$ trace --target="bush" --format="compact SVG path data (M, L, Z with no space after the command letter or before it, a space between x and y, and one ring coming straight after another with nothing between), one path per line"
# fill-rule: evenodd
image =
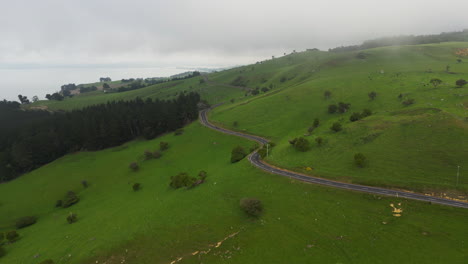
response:
M372 111L369 109L364 109L361 115L362 118L364 118L372 115Z
M354 161L357 166L362 168L363 167L365 166L366 161L366 157L361 153L356 153L354 156Z
M316 128L319 126L320 122L318 118L315 118L313 122L313 127Z
M141 189L141 187L140 183L134 183L132 187L134 191L137 191Z
M240 146L238 146L234 148L231 153L231 163L234 163L239 161L243 159L247 154L244 148Z
M152 153L153 158L158 159L162 157L162 153L159 151L157 150Z
M75 223L77 220L77 214L73 213L70 213L67 217L66 219L69 224Z
M372 100L374 100L376 98L377 94L375 91L371 91L373 92L368 93L368 97Z
M139 169L139 165L135 162L133 162L129 164L129 168L133 171L138 171Z
M332 131L337 132L341 131L342 130L342 126L339 122L335 122L330 128Z
M178 189L182 187L190 187L196 182L196 178L191 177L186 173L179 173L178 175L174 176L171 177L170 187L175 188L173 189Z
M319 137L315 138L315 142L316 142L318 146L319 144L319 146L323 144L323 138L322 137Z
M144 153L145 160L148 160L153 158L153 153L151 151L147 150L145 150Z
M300 151L304 152L310 149L310 144L308 140L302 137L299 137L299 138L295 140L294 145L295 148Z
M5 238L6 236L6 238L10 243L14 242L19 238L19 234L15 231L14 230L12 231L7 232Z
M25 228L26 227L32 225L36 223L37 219L35 216L25 216L27 217L18 218L20 219L16 220L15 225L17 229Z
M84 188L88 188L89 186L88 182L86 180L82 180L81 183Z
M338 111L339 113L343 113L347 112L351 105L352 104L348 103L339 102L338 107Z
M169 147L169 143L167 142L160 142L160 150L163 151L167 150Z
M261 201L257 199L253 198L244 198L240 200L240 206L243 211L248 215L253 217L257 217L260 216L263 210L263 207Z
M66 195L65 199L63 201L62 206L63 208L67 208L79 202L79 198L73 191L69 191Z
M354 112L350 117L349 119L352 123L353 122L357 121L361 119L361 113Z
M328 99L330 98L332 93L330 93L332 92L328 90L324 92L324 96L327 100Z
M460 88L467 84L468 83L467 81L463 79L460 79L456 81L456 85Z
M328 113L332 114L337 112L338 108L338 106L334 104L332 104L328 106Z
M198 175L201 181L204 182L207 176L207 172L205 171L200 171Z
M182 135L184 132L184 130L180 128L181 129L177 129L174 133L174 135L179 136L177 135Z
M414 104L415 102L415 100L413 99L408 99L404 101L401 103L405 106L408 106Z
M54 260L49 259L45 260L38 264L53 264L56 262L52 261Z
M430 82L434 87L435 88L442 83L442 80L435 78L434 78L430 80Z
M55 206L56 207L62 207L63 203L63 201L61 200L57 200Z

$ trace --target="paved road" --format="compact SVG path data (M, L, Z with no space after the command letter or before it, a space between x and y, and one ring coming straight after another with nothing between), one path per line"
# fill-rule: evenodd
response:
M324 185L332 187L381 195L391 196L436 203L449 206L467 208L468 210L468 203L441 198L423 195L424 194L413 193L376 187L366 186L354 184L339 182L322 178L315 177L277 168L262 161L257 151L254 151L247 159L255 166L265 171L305 182ZM212 129L228 134L243 137L257 142L262 145L269 142L267 139L257 136L238 132L225 129L212 124L208 121L207 114L211 109L205 109L200 112L200 122L204 125ZM219 106L220 104L211 107L213 108Z

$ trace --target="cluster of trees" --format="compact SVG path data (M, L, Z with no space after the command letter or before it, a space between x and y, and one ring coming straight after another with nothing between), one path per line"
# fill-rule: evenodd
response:
M365 41L360 45L343 46L330 49L328 50L332 52L337 52L354 51L386 46L407 45L426 44L431 43L435 43L455 41L459 41L464 42L468 41L468 29L457 32L445 32L440 34L428 35L417 35L419 36L410 35L404 36L386 37Z
M242 147L240 146L238 146L234 148L231 153L231 163L235 163L243 159L248 154L246 150Z
M192 177L190 176L186 173L180 173L177 175L171 177L170 180L170 187L177 189L184 187L188 189L192 188L201 184L205 182L207 176L207 172L205 171L200 171L198 175L198 177Z
M111 82L112 81L110 77L100 77L99 80L101 82Z
M64 97L61 93L56 92L52 94L46 94L45 98L49 100L54 100L61 101L65 98Z
M295 138L291 140L289 140L289 143L296 149L302 152L308 151L310 148L310 143L307 139L303 137L298 137L300 138Z
M81 86L80 89L80 93L85 93L95 91L97 90L97 87L95 86L91 86L87 87Z
M50 113L43 111L24 111L19 108L19 104L4 101L0 105L0 120L2 124L0 131L0 180L8 180L20 174L36 168L68 153L81 150L96 150L119 145L140 136L150 139L164 133L178 129L190 122L197 119L198 115L197 103L201 100L197 93L180 94L175 100L165 101L148 99L144 100L138 98L130 101L111 102L65 113Z
M348 103L339 102L338 105L334 104L329 105L328 108L328 113L332 114L337 112L340 113L346 113L349 109L351 105L352 104Z
M361 119L369 116L372 115L372 111L369 109L364 109L361 113L357 112L352 113L349 120L352 122L353 122L357 121Z

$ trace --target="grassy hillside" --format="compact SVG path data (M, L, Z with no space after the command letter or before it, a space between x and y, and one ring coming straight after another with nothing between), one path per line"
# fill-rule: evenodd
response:
M208 85L200 82L201 77L196 77L188 79L174 81L153 85L139 89L125 92L113 93L104 93L101 91L97 91L80 94L71 98L67 98L62 101L49 100L39 101L27 106L33 108L42 108L46 107L51 110L69 110L82 108L86 106L104 103L111 101L126 100L133 99L137 97L144 98L156 98L164 100L174 98L180 93L185 91L190 92L198 92L202 98L213 104L218 103L233 98L243 96L243 92L241 89L225 87L225 86Z
M248 97L244 100L222 106L212 113L211 118L224 126L269 138L278 144L267 161L291 169L324 177L365 184L397 187L420 191L449 193L457 198L464 198L468 190L468 179L466 171L468 163L468 86L456 89L455 80L468 78L468 57L461 57L462 61L457 63L456 51L468 49L468 43L446 43L442 44L378 48L362 51L364 59L358 57L359 52L333 53L315 51L292 54L281 58L212 75L210 79L227 84L239 78L249 87L274 87L271 91L261 95ZM311 150L304 153L294 150L287 140L306 135L315 118L319 118L321 125L306 137L311 143ZM328 105L340 102L351 103L349 111L343 114L331 114L327 112ZM372 110L373 115L356 122L348 121L352 112L360 112L366 108ZM357 168L353 163L353 155L362 152L369 159L366 168ZM329 129L334 122L342 123L343 131L336 133ZM428 81L437 77L444 82L436 88ZM325 143L320 147L315 144L315 137L322 137ZM407 107L401 103L408 99L414 99L415 103ZM373 90L378 94L374 101L367 94ZM459 183L456 184L457 166L461 167ZM323 95L327 89L333 93L328 100ZM310 172L307 167L314 168Z
M375 263L413 262L424 263L462 263L466 260L468 249L463 241L468 235L468 231L465 227L468 214L466 210L397 199L350 192L311 185L264 173L253 167L245 160L236 164L229 164L230 149L239 144L249 148L252 144L241 139L220 134L195 123L189 126L181 136L168 135L151 141L134 141L119 147L102 151L71 154L11 182L0 185L0 231L11 230L14 219L27 215L35 215L40 217L35 225L19 230L21 237L17 242L6 246L7 255L1 259L2 263L39 263L42 259L52 258L58 263L137 263L168 263L183 256L181 263L266 263L305 262L336 263L340 262ZM207 182L191 190L173 190L168 187L169 177L183 171L195 176L201 169L208 172ZM238 209L239 198L255 196L264 202L265 214L258 220L249 219ZM147 149L154 149L162 139L171 145L160 160L143 161L142 152ZM82 200L68 209L54 209L55 202L69 190L76 191ZM78 214L78 222L69 225L64 218L71 212ZM130 161L140 162L139 172L131 172L127 166ZM400 217L393 216L391 204L403 210ZM135 193L131 187L134 182L142 183L142 189ZM87 180L90 186L86 189L81 186L81 180ZM197 251L210 251L206 254L191 255Z

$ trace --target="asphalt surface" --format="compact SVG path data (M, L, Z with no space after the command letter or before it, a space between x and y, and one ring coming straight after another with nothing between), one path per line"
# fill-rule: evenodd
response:
M368 193L381 195L398 197L434 203L455 207L468 208L468 203L464 202L436 197L428 196L421 194L383 188L346 183L334 181L302 174L274 167L262 161L257 151L256 151L249 155L248 160L255 166L265 171L275 174L306 182L328 186L336 188ZM200 122L209 128L219 131L223 133L237 136L249 139L257 142L262 145L270 142L266 139L258 136L246 134L225 129L212 124L208 121L207 114L211 109L205 109L200 112ZM220 105L219 104L212 107L212 109Z

